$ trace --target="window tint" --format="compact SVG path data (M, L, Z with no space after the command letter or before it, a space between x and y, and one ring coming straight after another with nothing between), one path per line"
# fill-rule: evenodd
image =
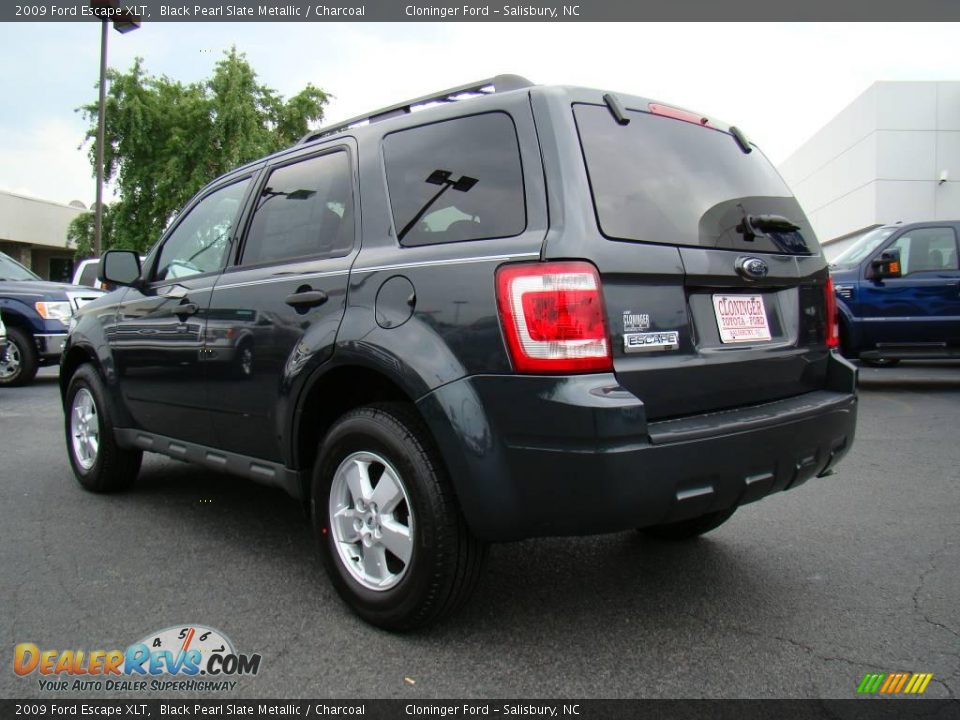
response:
M958 269L957 243L954 231L950 228L922 228L909 231L897 239L890 248L899 248L901 256L901 271L903 275L919 272L930 272Z
M249 179L216 190L199 202L177 226L162 247L154 276L156 280L170 280L220 270L230 244L232 227L236 221Z
M508 115L498 112L456 119L396 132L384 138L384 152L387 180L394 223L401 243L409 246L513 236L525 230L526 218L522 171L516 131Z
M757 148L745 155L731 134L689 122L628 109L629 125L619 125L605 106L575 104L574 114L583 150L599 225L605 236L626 240L793 254L812 254L818 250L814 235L801 208L778 173ZM777 215L785 218L798 229L762 229L756 233L744 231L744 216Z
M305 160L272 170L258 200L243 251L242 264L246 265L288 258L309 256L336 257L345 255L352 249L354 237L352 182L348 153L340 151Z
M897 228L881 227L865 233L847 249L835 258L832 264L838 266L850 266L858 264L884 242Z

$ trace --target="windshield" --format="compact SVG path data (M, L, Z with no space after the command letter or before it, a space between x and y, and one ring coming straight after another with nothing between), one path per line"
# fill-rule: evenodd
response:
M745 154L731 133L647 112L628 110L629 124L619 125L605 106L574 104L574 114L586 164L599 227L608 238L669 244L791 254L817 254L815 235L793 194L765 156L756 148Z
M26 281L35 280L40 280L40 277L36 275L26 268L15 261L4 253L0 252L0 280Z
M830 266L850 266L859 264L862 260L875 251L897 228L881 227L865 233L846 250L834 259Z

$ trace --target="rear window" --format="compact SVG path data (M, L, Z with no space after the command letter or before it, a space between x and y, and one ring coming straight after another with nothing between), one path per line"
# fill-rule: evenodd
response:
M629 124L619 125L605 106L574 104L574 113L591 187L598 224L604 235L613 239L795 254L818 253L815 237L797 201L774 168L758 149L744 154L731 134L688 122L636 110L628 110ZM759 231L744 230L744 217L777 216L787 219L799 229L769 228Z
M390 202L398 238L403 245L410 246L516 236L525 230L526 220L523 179L517 134L511 118L501 111L459 118L395 132L384 138L383 151Z

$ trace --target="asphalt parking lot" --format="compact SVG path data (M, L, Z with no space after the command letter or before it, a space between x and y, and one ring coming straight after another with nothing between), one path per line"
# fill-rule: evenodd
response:
M858 439L835 475L741 509L728 524L699 541L677 545L646 540L634 533L577 539L545 539L492 547L479 592L466 610L434 630L397 637L364 625L342 605L324 576L297 504L279 491L165 459L148 457L133 492L99 497L82 491L70 472L64 448L55 371L45 369L33 387L0 390L0 612L5 652L25 641L47 648L120 649L156 630L181 623L200 623L224 630L241 652L262 654L260 674L242 680L232 697L588 698L605 697L852 697L864 672L933 672L928 697L957 696L960 684L960 364L912 363L893 369L863 369ZM9 655L0 669L0 698L41 696L36 677L15 677Z

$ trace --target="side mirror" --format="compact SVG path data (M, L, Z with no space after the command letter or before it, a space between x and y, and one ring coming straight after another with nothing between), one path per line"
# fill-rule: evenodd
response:
M132 286L138 282L141 272L140 260L137 252L129 250L109 250L102 257L100 265L99 280L109 286Z
M901 277L902 272L901 267L901 257L899 248L892 248L882 252L880 256L872 260L870 265L871 271L871 278L875 279L894 278Z

